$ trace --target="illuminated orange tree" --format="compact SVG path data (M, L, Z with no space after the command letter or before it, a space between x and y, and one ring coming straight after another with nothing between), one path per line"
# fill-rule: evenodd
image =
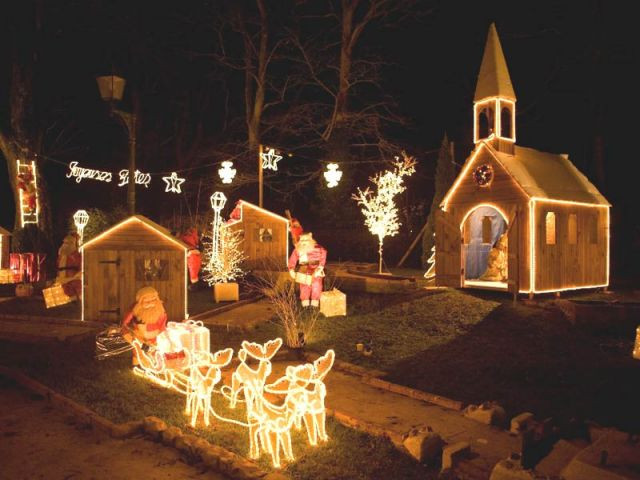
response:
M398 211L394 199L396 195L406 190L403 177L408 176L415 172L415 159L403 153L403 161L396 157L392 169L377 173L370 181L377 187L374 193L368 186L364 191L360 189L352 197L362 208L361 210L365 218L365 224L373 235L378 236L379 246L379 273L382 273L383 242L386 236L396 236L401 224L398 219Z

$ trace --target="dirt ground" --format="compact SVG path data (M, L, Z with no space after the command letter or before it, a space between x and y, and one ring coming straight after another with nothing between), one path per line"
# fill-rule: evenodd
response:
M147 480L169 480L176 479L221 480L225 477L195 465L188 465L178 451L141 438L118 440L76 422L74 417L54 408L40 397L32 394L0 377L0 480L38 479L55 480L126 480L143 478Z

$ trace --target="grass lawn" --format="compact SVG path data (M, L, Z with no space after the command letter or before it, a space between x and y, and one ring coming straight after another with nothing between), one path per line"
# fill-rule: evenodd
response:
M120 422L137 419L150 415L157 416L185 431L191 431L205 438L214 444L220 445L242 455L248 455L248 430L216 421L213 427L191 429L183 412L185 400L183 396L156 386L134 375L129 367L130 361L128 354L101 361L93 360L93 342L72 345L64 344L38 347L29 352L21 345L0 342L0 364L16 366L40 381L113 421ZM293 432L293 447L296 461L285 468L294 479L382 479L399 478L411 480L437 478L438 472L424 467L400 452L387 440L370 436L344 427L331 419L327 419L327 429L330 441L321 447L308 447L305 432ZM213 405L216 411L228 417L242 419L244 410L240 407L236 410L229 410L220 395L213 395ZM241 337L224 338L221 332L212 332L212 339L226 346L235 346ZM262 467L270 471L270 456L264 454L260 461ZM267 334L268 330L257 330L256 335Z

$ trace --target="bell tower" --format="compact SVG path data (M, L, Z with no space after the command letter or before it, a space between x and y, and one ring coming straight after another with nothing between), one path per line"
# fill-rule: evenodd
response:
M513 88L505 59L495 25L492 23L489 28L483 58L478 77L474 98L474 143L476 144L482 141L489 142L496 150L513 155L516 136L515 111L516 97Z

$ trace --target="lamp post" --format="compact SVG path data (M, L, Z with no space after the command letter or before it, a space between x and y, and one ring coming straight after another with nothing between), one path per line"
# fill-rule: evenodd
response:
M221 192L215 192L210 198L211 205L214 211L213 229L212 236L212 243L211 262L217 261L220 251L220 211L223 209L227 199L225 195Z
M88 222L89 217L88 213L84 210L78 210L73 216L74 221L78 234L79 238L78 242L78 246L81 246L83 242L83 231Z
M113 75L108 76L97 76L96 80L102 99L109 102L110 113L113 117L117 118L126 129L128 134L129 142L129 158L128 175L127 198L128 211L130 215L135 215L135 189L136 151L136 114L123 111L114 107L114 101L121 101L123 96L126 79Z

